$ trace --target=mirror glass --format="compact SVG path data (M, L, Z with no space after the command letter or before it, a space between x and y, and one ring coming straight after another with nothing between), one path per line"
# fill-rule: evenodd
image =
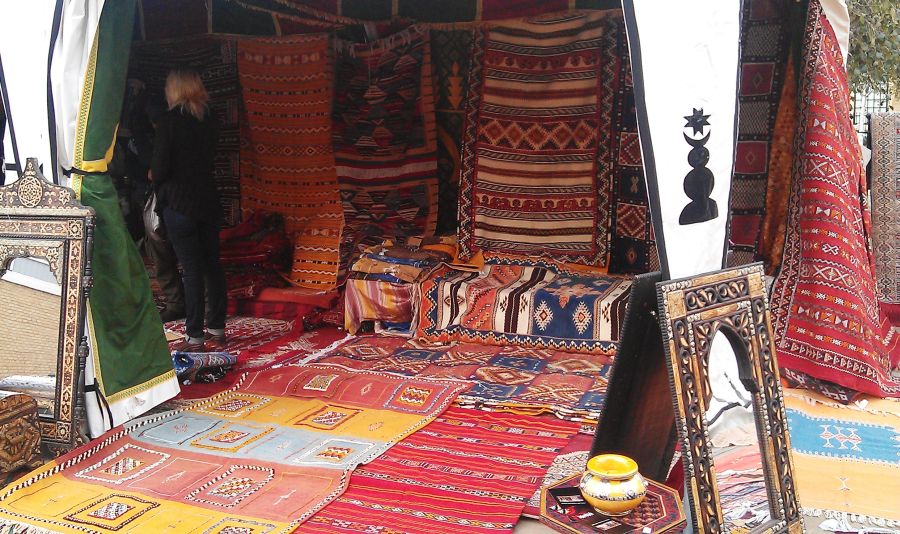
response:
M723 333L719 331L715 336L711 345L708 368L710 398L706 415L716 472L716 478L724 519L723 532L746 532L770 520L766 486L753 409L752 395L739 380L737 359L729 341Z
M0 374L0 389L25 393L36 399L40 415L53 417L57 365L61 306L61 289L46 261L35 258L14 258L0 280Z

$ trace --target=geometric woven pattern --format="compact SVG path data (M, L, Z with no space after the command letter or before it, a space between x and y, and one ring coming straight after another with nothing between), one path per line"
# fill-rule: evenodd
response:
M348 491L304 524L302 531L310 534L400 532L457 532L469 534L493 534L513 531L525 503L539 485L553 459L578 431L578 424L548 416L539 417L505 413L494 413L451 407L437 420L399 444L378 459L354 471Z
M352 470L376 457L438 416L468 384L461 381L406 377L328 365L313 364L302 367L271 369L248 375L234 388L186 408L146 418L126 428L119 427L98 439L92 446L60 459L58 463L10 488L0 499L0 531L34 532L96 532L84 524L104 531L153 532L242 532L242 528L254 533L288 533L343 492ZM340 384L330 392L332 402L324 405L317 395L295 396L290 388L307 384Z
M471 63L466 123L463 135L459 241L461 257L469 258L478 250L550 257L563 261L604 267L608 264L613 177L610 128L612 121L615 59L603 55L608 13L596 12L539 20L532 20L476 31Z
M747 0L743 7L741 36L742 48L740 63L741 72L739 92L739 122L730 210L731 217L730 252L729 265L742 265L756 260L760 228L765 215L768 188L767 180L777 180L786 178L782 176L768 176L768 166L773 129L782 89L785 60L790 39L788 38L789 18L775 3L768 0Z
M164 86L169 70L177 65L194 67L202 75L204 85L210 97L209 108L217 120L219 134L213 162L215 181L225 213L225 223L230 226L240 221L240 145L239 136L240 84L238 79L236 39L200 37L166 43L136 43L132 50L129 77L140 79L146 84L148 98L162 102L164 98Z
M367 246L379 244L385 238L396 238L434 233L438 216L438 178L436 137L429 30L414 26L375 42L364 44L340 43L334 84L341 89L336 92L332 116L334 150L345 223L341 241L341 273L345 272L352 257Z
M284 217L285 229L294 246L291 280L298 285L325 290L333 288L337 280L339 239L343 223L331 137L332 64L329 40L325 35L264 39L241 39L238 46L238 64L247 120L242 133L241 179L242 207L245 214L254 211L278 212Z
M900 306L900 112L893 113L876 113L871 116L872 145L872 236L875 259L875 270L879 302Z
M624 21L620 18L611 18L604 29L603 53L608 71L604 76L611 81L605 82L613 93L613 106L612 123L610 127L613 159L613 200L609 272L617 274L636 274L648 272L658 269L658 257L651 224L648 195L643 169L640 141L637 130L637 116Z
M469 63L472 47L473 31L469 29L450 30L444 31L431 29L431 48L438 149L439 207L438 233L446 233L455 231L458 225L459 180L460 170L460 150L466 99L468 89Z
M424 339L441 342L460 341L490 344L506 344L580 352L611 355L615 350L631 285L629 278L571 270L552 262L507 258L492 258L481 272L468 272L442 268L433 272L421 287L422 301L417 336Z
M890 375L900 359L897 338L879 320L874 267L867 237L870 233L869 216L861 199L866 180L856 134L850 119L850 95L841 51L833 31L817 1L810 4L801 76L798 144L800 151L795 162L783 263L772 290L773 327L780 365L872 395L900 397L900 383Z
M474 381L473 387L456 398L457 405L532 414L551 413L561 418L576 421L596 421L606 390L606 378L610 369L610 358L603 355L579 354L547 349L538 349L515 346L490 346L467 343L451 345L430 345L394 337L362 337L350 341L319 359L318 362L360 369L368 369L419 377L449 378ZM407 388L396 397L410 409L419 402L417 388ZM364 347L376 348L383 355L380 359L362 358L358 356Z

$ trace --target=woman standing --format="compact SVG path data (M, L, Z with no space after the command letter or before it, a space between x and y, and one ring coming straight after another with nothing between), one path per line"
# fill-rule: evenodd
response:
M186 338L175 350L201 351L207 348L221 348L225 341L226 289L224 274L219 259L219 234L222 210L213 176L213 161L218 132L216 123L207 106L209 97L198 74L190 70L172 70L167 77L165 91L169 110L158 120L150 177L157 195L157 209L161 212L167 233L183 270L186 319ZM208 302L206 330L209 336L205 343L204 324L205 297Z

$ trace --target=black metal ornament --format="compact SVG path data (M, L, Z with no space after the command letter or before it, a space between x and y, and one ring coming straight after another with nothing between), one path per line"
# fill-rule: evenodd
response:
M710 198L715 182L713 172L705 166L709 161L710 156L709 151L705 146L711 135L710 131L703 137L696 139L683 133L685 140L691 147L687 160L692 169L685 177L683 186L685 193L691 200L683 209L679 218L679 224L684 225L694 224L708 221L718 217L718 209L716 201ZM684 128L691 128L694 134L702 134L705 126L711 126L707 119L712 115L703 115L703 109L693 108L693 114L684 117L687 121Z

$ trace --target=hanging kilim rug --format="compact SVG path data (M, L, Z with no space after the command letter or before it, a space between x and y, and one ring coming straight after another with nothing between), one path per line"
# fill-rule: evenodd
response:
M226 224L233 225L239 221L239 176L240 84L238 78L236 54L237 44L235 39L202 37L192 37L162 42L135 42L131 48L132 52L129 68L129 78L136 78L145 83L149 97L160 104L165 101L164 86L169 70L176 66L189 66L199 72L210 97L209 108L218 120L218 137L214 160L214 177L223 207Z
M239 40L238 65L246 114L241 161L242 209L281 213L284 217L286 231L293 238L294 250L290 279L299 286L328 290L336 285L340 235L343 221L331 142L332 64L328 37L323 35Z
M336 67L336 92L333 115L333 137L338 176L345 219L345 226L341 243L341 271L345 271L352 256L367 246L381 243L383 239L435 233L438 213L437 153L429 36L427 29L415 26L369 44L340 43Z
M860 146L850 118L850 96L841 52L833 31L818 2L812 1L805 35L804 62L798 74L801 80L799 128L783 263L772 290L773 329L780 365L872 395L900 397L900 384L890 376L898 362L897 338L880 323L872 252L868 245L871 232L869 216L862 201L866 178L861 162Z
M325 365L313 365L287 372L279 368L248 376L238 387L195 404L191 408L146 418L126 427L120 427L84 447L49 464L0 493L0 529L4 532L193 532L211 534L242 533L288 533L344 491L352 469L370 461L441 414L467 384L457 381L415 379Z
M741 31L741 74L738 97L739 118L730 204L730 223L729 264L737 266L757 261L758 241L764 237L761 232L771 185L782 177L768 175L768 163L772 160L774 151L780 148L773 143L774 128L784 77L787 49L791 42L789 20L786 10L774 8L769 0L748 0L743 3Z
M875 259L875 268L878 297L884 312L893 318L893 322L900 327L900 112L892 113L876 113L871 116L872 146L872 215L873 229L872 236Z
M460 172L460 150L465 110L466 97L469 85L469 61L471 56L473 29L436 30L431 29L431 50L433 66L433 78L438 150L439 203L438 234L456 231L458 224L458 183Z
M525 21L487 30L477 30L471 62L466 123L463 135L459 241L462 258L469 258L478 250L553 257L558 260L604 267L608 264L611 216L612 175L611 130L614 98L611 85L616 77L616 65L603 55L605 18L611 15L600 11L583 14L568 14L560 18Z

